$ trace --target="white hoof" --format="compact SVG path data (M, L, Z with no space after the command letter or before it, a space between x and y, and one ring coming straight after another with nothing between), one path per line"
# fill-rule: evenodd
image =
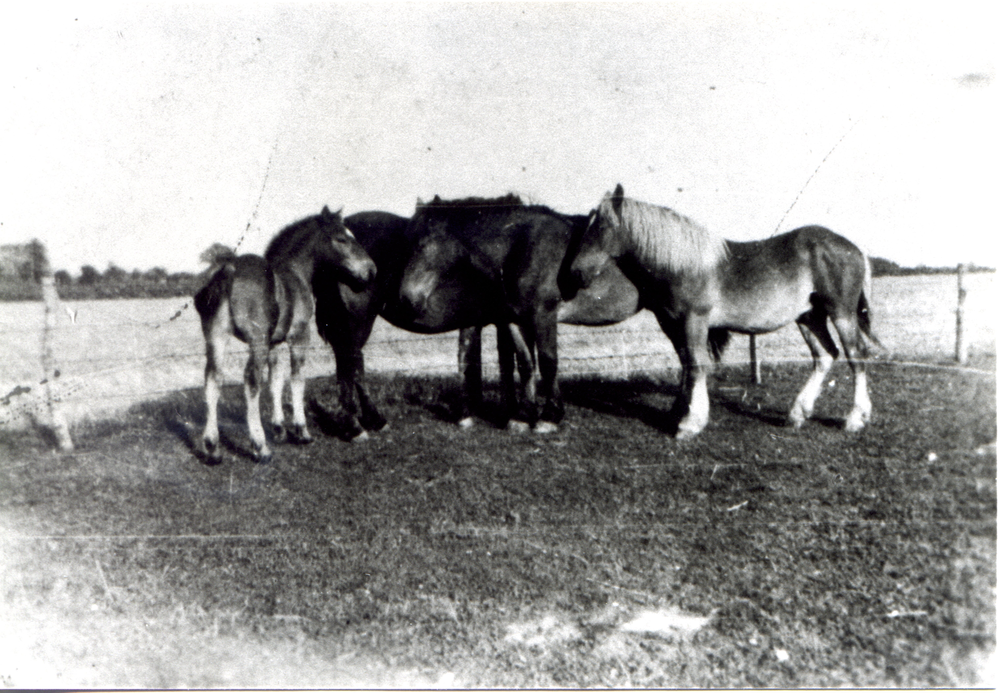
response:
M461 428L466 429L470 428L474 426L475 422L474 418L471 416L467 416L458 421L458 426Z
M369 433L366 431L362 431L362 432L353 438L352 438L350 442L354 443L367 441L369 438Z
M675 437L678 441L690 439L694 437L700 433L700 430L691 429L679 428Z
M515 420L510 420L507 425L508 432L519 434L526 434L531 430L529 424L523 421Z
M799 430L812 414L805 412L800 406L793 406L792 410L789 413L787 422L789 426Z
M546 421L539 421L536 425L534 431L538 434L550 434L558 431L558 426L554 423Z
M844 430L852 433L862 430L864 428L865 422L863 414L858 411L852 411L845 421Z

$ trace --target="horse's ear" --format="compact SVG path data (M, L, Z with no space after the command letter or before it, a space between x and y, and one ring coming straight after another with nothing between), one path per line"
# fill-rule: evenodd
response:
M323 217L327 217L331 216L331 213L328 206L324 204L321 214Z
M437 204L442 202L442 200L438 194L436 194L432 200L432 204Z
M618 183L612 196L612 205L617 214L621 215L621 209L624 198L624 192L622 184Z

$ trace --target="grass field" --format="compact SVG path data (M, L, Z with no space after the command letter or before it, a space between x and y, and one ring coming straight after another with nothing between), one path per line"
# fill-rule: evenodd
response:
M20 687L116 687L571 686L689 687L956 686L995 684L982 678L995 652L996 520L996 393L994 357L978 357L970 370L876 362L869 371L875 420L857 436L838 429L851 400L847 367L839 363L829 377L814 420L797 432L780 424L807 372L799 365L765 366L763 388L745 387L745 369L723 369L711 387L713 420L701 436L679 444L663 432L675 391L669 376L610 381L586 376L563 381L569 413L553 436L514 436L485 422L467 431L450 422L456 382L448 377L372 377L373 392L392 425L361 445L323 434L309 447L279 446L270 466L251 463L239 388L227 387L220 412L226 459L207 467L191 451L204 415L199 390L182 391L135 408L118 420L75 429L76 454L57 455L35 434L0 432L0 543L3 547L0 683ZM333 400L333 384L326 378L311 381L309 397L322 405ZM312 410L314 433L333 433L320 408Z

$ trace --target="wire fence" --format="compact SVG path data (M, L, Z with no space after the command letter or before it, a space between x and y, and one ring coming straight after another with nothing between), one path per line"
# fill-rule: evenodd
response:
M43 387L40 357L45 316L41 302L0 303L0 425L17 428L45 414L45 393L59 401L71 422L113 417L135 403L203 385L204 345L197 314L192 310L178 310L186 298L63 302L47 338L56 363L56 379ZM895 360L921 361L947 359L955 354L957 289L954 275L875 278L872 301L874 329ZM600 375L616 379L640 373L665 373L680 367L676 355L652 315L645 311L620 324L606 327L559 326L559 368L561 376ZM405 375L457 375L457 333L426 335L404 332L379 319L365 348L367 371ZM964 338L971 354L995 354L994 273L965 275ZM757 338L757 353L763 363L808 361L809 353L795 325ZM335 374L332 350L316 335L314 326L305 377L312 378ZM232 338L222 365L226 382L241 382L248 351L242 343ZM495 329L486 328L483 338L483 371L486 379L498 378ZM749 357L746 338L736 336L727 351L723 364L745 364Z

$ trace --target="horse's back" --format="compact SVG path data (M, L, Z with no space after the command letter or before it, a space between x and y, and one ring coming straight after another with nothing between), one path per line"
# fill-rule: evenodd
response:
M356 238L375 263L380 273L386 260L399 253L400 249L400 243L405 237L411 219L388 212L374 210L358 212L349 216L344 219L344 225L354 234Z
M825 309L835 312L854 311L866 277L866 260L861 250L846 238L822 226L806 226L762 240L743 242L728 241L728 258L720 266L719 279L721 298L713 310L713 323L726 328L755 333L771 331L809 311L819 302Z

